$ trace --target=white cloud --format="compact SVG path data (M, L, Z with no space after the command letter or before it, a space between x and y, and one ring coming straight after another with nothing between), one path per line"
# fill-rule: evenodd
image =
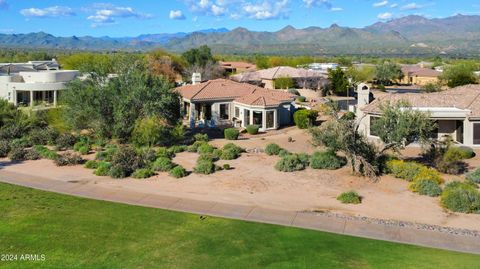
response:
M341 11L345 10L343 8L339 7L333 7L329 10L335 12Z
M392 18L393 14L389 12L384 12L386 13L382 13L378 14L377 18L381 20L387 20Z
M185 18L185 17L181 10L171 10L169 14L169 18L175 20L184 20Z
M390 8L394 8L398 7L398 4L396 3L394 3L390 5Z
M288 0L276 1L268 1L266 0L262 2L254 4L248 3L243 6L243 10L247 15L250 18L258 20L264 20L282 18L288 17L288 13L287 8Z
M153 16L146 13L142 13L137 11L131 7L123 7L117 6L110 4L95 4L94 7L95 13L87 17L87 19L93 21L92 27L96 27L102 25L115 24L117 18L134 18L143 19L150 18Z
M423 6L416 3L410 3L405 5L400 8L402 10L414 10L423 8Z
M75 15L75 14L71 8L63 6L51 6L53 7L41 8L32 8L24 9L20 10L20 12L23 16L31 18L32 17L40 18L55 17L62 17L71 16Z
M388 5L389 2L386 0L385 1L377 2L373 4L373 7L383 7L387 5Z
M218 6L214 4L211 6L211 10L213 14L213 15L218 16L220 16L224 14L225 12L225 8L220 6Z
M332 4L329 0L302 0L306 7L309 8L313 7L314 6L320 6L325 7L330 10L331 10L334 8Z

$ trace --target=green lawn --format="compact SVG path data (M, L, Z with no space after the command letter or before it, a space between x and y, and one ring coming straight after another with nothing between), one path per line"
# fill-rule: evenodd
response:
M207 268L476 268L480 267L480 256L471 255L365 239L307 230L216 218L201 219L197 215L77 198L4 184L0 184L0 254L46 254L46 262L0 262L0 268Z

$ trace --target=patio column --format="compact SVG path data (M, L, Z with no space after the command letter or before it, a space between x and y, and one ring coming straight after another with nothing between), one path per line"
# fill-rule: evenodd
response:
M278 119L277 112L278 114L278 109L275 109L274 112L274 129L278 129Z
M16 106L18 105L17 100L17 92L18 91L14 90L12 92L13 103L15 107Z
M33 103L34 98L34 94L33 91L30 91L30 107L33 107L34 105L34 101Z
M473 134L474 130L473 129L473 125L471 121L467 118L466 118L463 123L463 143L464 145L473 146Z
M262 112L262 124L261 128L264 130L268 129L266 127L266 112L264 109Z
M53 93L53 104L55 108L57 105L57 90L54 90Z
M194 103L190 103L189 110L189 120L191 121L193 120L194 122L195 118L195 105Z
M249 125L253 125L253 110L249 110Z

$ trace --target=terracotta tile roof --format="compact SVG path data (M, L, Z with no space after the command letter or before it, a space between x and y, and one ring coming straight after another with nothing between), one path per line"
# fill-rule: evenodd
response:
M210 101L218 101L229 100L246 105L257 106L277 106L283 103L294 101L295 96L286 92L278 90L269 90L255 86L250 84L242 83L224 79L217 79L195 85L188 85L176 88L176 91L185 98L193 102Z
M411 106L416 107L455 108L463 109L471 111L470 118L480 118L480 85L467 85L435 93L408 93L402 94L396 93L384 94L378 97L371 103L363 108L362 109L364 112L376 114L381 112L380 108L382 104L386 104L387 102L394 103L401 101L407 101Z
M257 65L249 63L245 62L219 62L220 66L223 67L233 68L240 69L244 69L255 70Z
M423 77L437 77L441 75L441 72L431 69L427 68L423 68L419 66L415 65L407 65L402 67L402 70L405 75L406 76L410 76L410 77L414 76Z
M301 78L322 77L326 77L326 75L318 71L309 70L301 68L296 68L285 66L279 66L281 67L276 67L257 71L253 72L247 72L240 74L238 74L231 77L236 81L242 82L251 81L256 81L265 79L266 80L271 80L276 79L282 77Z

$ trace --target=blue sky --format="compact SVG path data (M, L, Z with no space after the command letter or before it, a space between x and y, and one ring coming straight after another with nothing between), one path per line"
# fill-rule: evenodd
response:
M265 31L275 31L289 25L299 28L314 26L327 27L334 23L344 26L361 27L380 21L384 21L412 14L422 15L429 18L449 17L456 14L473 15L480 15L480 2L476 0L414 0L262 0L142 0L128 1L120 0L104 2L100 1L80 0L59 1L51 0L0 0L0 33L25 33L42 31L61 36L83 35L120 37L125 36L136 36L141 34L187 32L204 29L225 27L231 29L241 26L252 30Z

